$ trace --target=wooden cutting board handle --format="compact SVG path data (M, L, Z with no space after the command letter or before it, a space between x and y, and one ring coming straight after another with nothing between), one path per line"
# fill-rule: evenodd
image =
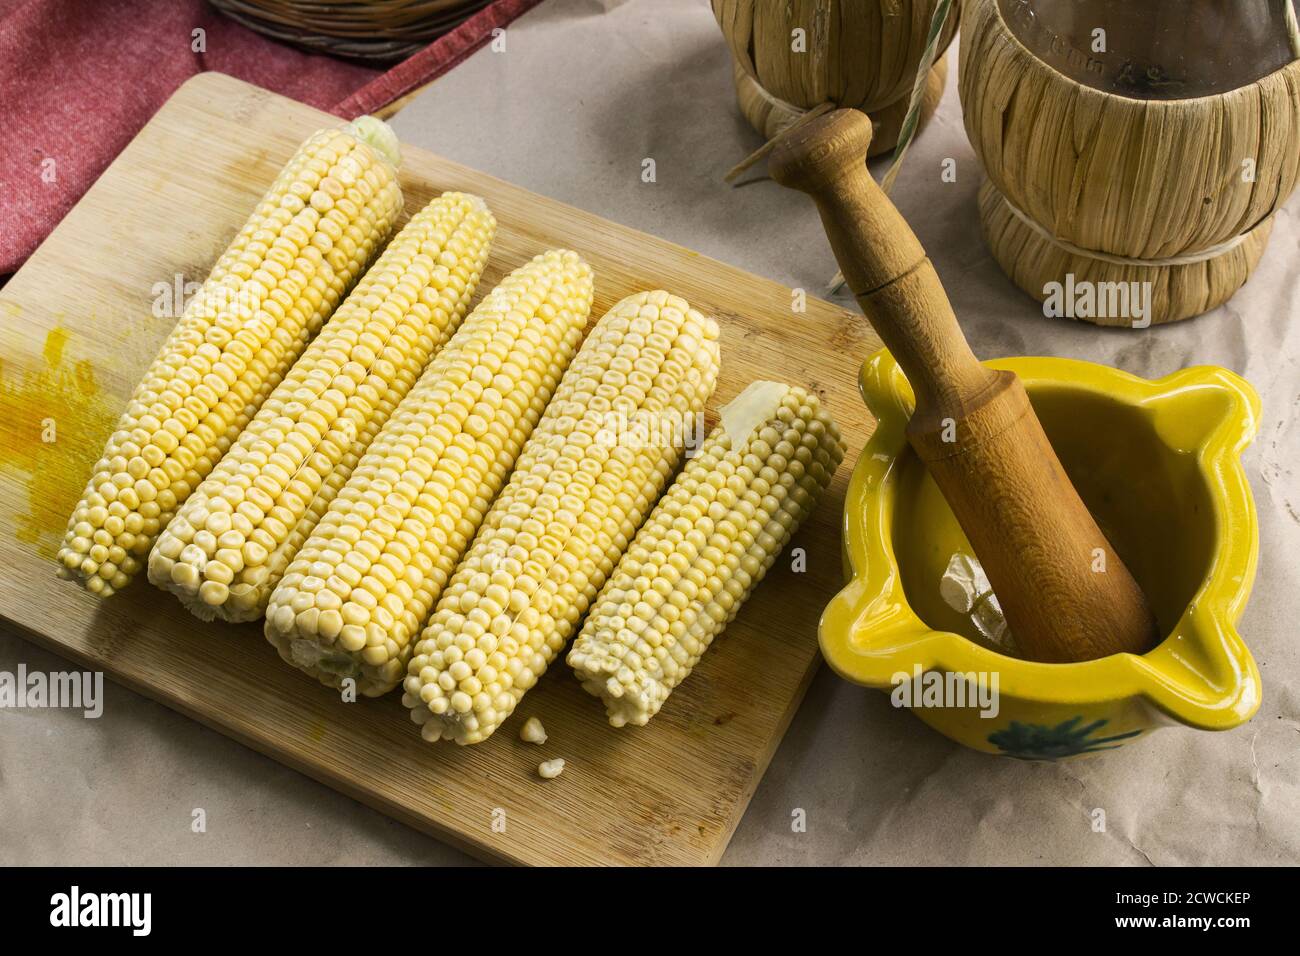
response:
M864 163L873 130L867 116L842 108L789 132L775 147L768 164L773 180L812 195L841 269L862 310L909 379L916 396L916 409L907 429L909 441L934 478L982 564L1022 653L1030 659L1051 662L1083 661L1120 652L1145 653L1156 640L1156 624L1142 592L1078 496L1045 435L1019 379L1010 371L994 371L979 363L967 343L932 264L907 223L870 176Z

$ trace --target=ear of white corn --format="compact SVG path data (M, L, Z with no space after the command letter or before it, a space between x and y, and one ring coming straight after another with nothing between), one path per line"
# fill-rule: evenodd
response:
M486 262L496 222L481 198L449 192L429 204L402 229L281 382L210 475L189 498L164 531L149 557L149 579L175 594L200 618L245 621L261 617L273 589L385 421L415 382L434 352L446 342L464 317Z
M836 425L817 397L798 387L757 381L723 409L720 423L684 468L643 526L595 602L567 658L586 691L603 699L611 725L645 725L693 668L712 641L732 619L829 484L846 451Z
M396 170L371 141L380 142L374 125L317 132L299 149L219 260L200 291L190 303L134 393L72 515L58 557L63 575L79 579L91 592L106 596L126 585L137 572L161 530L225 452L383 244L402 207Z
M410 660L403 698L425 739L475 743L486 738L505 720L572 635L580 619L666 483L715 384L719 357L717 324L666 292L647 292L624 299L595 325L520 457L515 470L443 594Z
M574 252L550 251L512 273L477 306L394 411L285 573L267 604L265 633L284 659L333 687L350 678L364 695L377 696L394 688L404 675L411 644L473 536L577 350L588 316L593 292L591 269Z

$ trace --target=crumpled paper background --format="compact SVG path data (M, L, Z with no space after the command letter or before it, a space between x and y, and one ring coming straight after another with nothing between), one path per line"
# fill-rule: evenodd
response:
M1027 763L975 754L939 736L881 694L848 684L822 668L723 859L733 864L1300 864L1300 600L1300 485L1296 478L1300 381L1299 198L1278 213L1271 244L1251 282L1220 310L1173 326L1144 330L1108 330L1046 317L1000 273L980 238L975 199L981 175L962 127L953 47L953 74L937 117L918 135L893 197L928 249L976 353L983 358L1020 354L1062 355L1106 363L1152 378L1201 362L1227 366L1249 378L1265 401L1261 433L1245 459L1260 516L1260 564L1254 592L1240 625L1264 675L1264 705L1249 725L1221 735L1170 727L1128 748L1071 763ZM485 48L423 93L393 120L401 139L795 287L820 290L836 267L808 199L760 178L735 190L722 183L722 173L760 144L735 108L728 57L705 0L549 0L508 28L504 53ZM465 857L127 691L110 686L105 719L90 722L63 711L0 711L0 863L289 863L453 862ZM0 637L0 668L59 669L60 660L10 636ZM208 834L189 832L193 807L208 810ZM940 162L956 159L957 183L940 182ZM656 160L657 183L641 183L641 160ZM796 808L806 811L806 833L791 830ZM1105 810L1106 832L1093 832L1092 813Z

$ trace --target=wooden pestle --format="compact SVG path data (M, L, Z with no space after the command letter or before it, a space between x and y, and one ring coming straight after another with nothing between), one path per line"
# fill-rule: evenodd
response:
M864 163L873 130L869 118L855 110L841 108L784 135L769 158L769 171L775 181L813 196L838 263L861 308L910 381L917 400L907 431L909 442L930 471L983 566L1019 647L1029 659L1050 662L1080 661L1122 652L1145 653L1156 640L1156 625L1144 595L1080 499L1046 437L1021 382L1011 371L995 371L981 365L969 348L933 266L905 220L872 179Z

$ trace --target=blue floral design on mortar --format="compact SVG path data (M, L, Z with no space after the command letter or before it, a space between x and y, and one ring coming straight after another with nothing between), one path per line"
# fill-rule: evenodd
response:
M1008 727L989 734L987 739L1005 755L1024 760L1051 760L1110 749L1116 749L1121 741L1135 737L1142 733L1141 729L1105 737L1092 737L1092 733L1108 723L1108 719L1100 719L1086 725L1079 726L1083 716L1075 716L1053 727L1012 721Z

